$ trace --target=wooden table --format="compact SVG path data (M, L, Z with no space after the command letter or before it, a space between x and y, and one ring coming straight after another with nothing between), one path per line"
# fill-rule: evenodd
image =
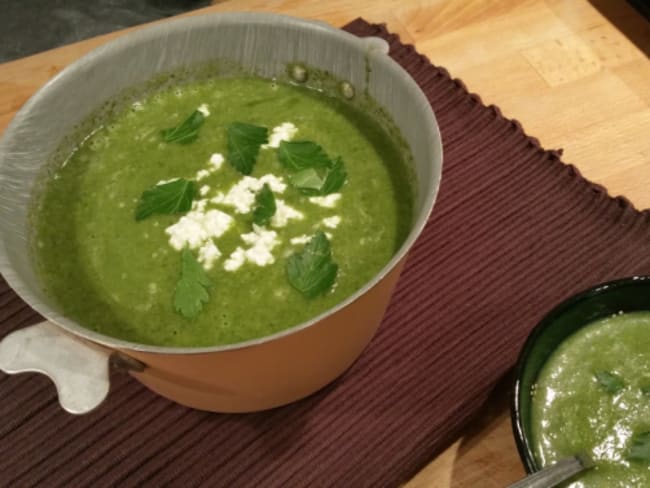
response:
M341 0L227 0L191 14L215 11L271 11L324 20L339 27L359 15L372 22L385 22L390 30L399 34L404 42L414 43L419 51L463 80L471 91L479 93L485 103L498 105L506 116L518 119L527 132L539 138L546 148L564 148L564 161L576 165L586 177L607 187L612 195L625 195L639 208L650 208L650 60L650 24L621 0L472 0L357 0L353 2ZM523 475L510 430L508 407L508 384L499 387L475 424L468 427L461 438L436 458L408 484L407 488L502 487ZM88 51L114 37L115 33L0 65L0 132L4 129L15 112L33 92L69 63ZM598 9L608 14L608 21Z

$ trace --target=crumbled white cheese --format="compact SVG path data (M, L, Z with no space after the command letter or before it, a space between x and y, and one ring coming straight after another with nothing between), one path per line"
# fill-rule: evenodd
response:
M268 184L271 190L276 193L282 193L286 190L286 185L281 177L277 177L272 174L266 174L260 178L256 178L249 176L245 176L229 190L226 196L219 192L211 201L214 203L222 203L234 207L237 213L245 214L250 212L255 202L256 195L264 184Z
M274 263L275 259L272 253L273 249L279 244L276 231L267 230L263 227L253 224L253 232L242 234L241 238L249 247L245 249L238 247L224 263L224 269L228 271L234 271L238 269L247 261L258 266L266 266Z
M199 181L209 176L210 175L210 171L206 169L202 169L198 171L196 175L196 180Z
M224 269L227 271L235 271L241 267L244 263L246 259L245 253L242 247L237 247L230 256L224 263Z
M290 239L290 243L293 245L297 245L304 244L308 243L311 239L311 236L306 235L302 235Z
M203 103L197 109L204 117L208 117L210 114L210 112L207 104Z
M270 148L279 148L281 141L290 141L294 137L298 130L294 124L290 122L285 122L275 127L272 130L268 140L268 143L261 146L263 149Z
M334 193L324 196L317 196L309 197L310 202L325 208L334 208L341 197L341 193Z
M215 261L221 256L221 252L217 247L212 240L207 240L199 249L198 260L203 266L207 270L211 269Z
M293 219L298 220L302 220L304 217L303 213L288 205L284 201L280 199L276 199L276 210L275 214L271 217L271 226L276 227L284 227L287 225L288 221Z
M201 196L206 196L210 189L211 188L207 185L203 185L200 189L199 192Z
M208 201L207 199L202 199L198 200L193 200L191 210L200 212L204 212Z
M210 156L209 162L212 166L212 171L216 171L220 169L224 162L224 158L222 154L218 153L215 153Z
M178 222L166 228L165 232L170 236L169 242L172 247L177 250L182 250L186 245L193 249L197 249L213 238L217 238L224 234L230 227L233 222L233 218L227 214L218 210L213 209L205 212L198 209L191 211L180 218Z
M139 101L135 101L137 102L133 102L131 106L134 111L140 111L144 109L144 108L143 104Z
M253 232L241 235L242 240L251 247L245 250L246 259L251 262L259 266L265 266L273 263L275 260L271 252L279 243L276 232L253 224Z
M329 228L334 229L339 225L341 221L341 217L337 215L329 217L323 219L322 222L325 227Z
M171 178L173 179L161 180L156 184L156 186L160 186L174 181L176 181L180 178Z

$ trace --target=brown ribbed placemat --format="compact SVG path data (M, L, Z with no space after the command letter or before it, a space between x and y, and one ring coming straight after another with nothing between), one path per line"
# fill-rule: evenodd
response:
M379 26L356 20L345 29L360 36L378 35L390 41L392 56L409 71L428 96L441 127L445 156L441 191L432 218L412 252L380 330L364 354L341 379L308 399L273 411L242 415L221 415L189 410L156 396L128 377L114 374L110 398L97 410L83 418L64 414L58 406L53 386L39 375L0 376L0 486L192 486L203 482L209 486L338 487L393 487L411 477L459 433L459 429L478 411L494 383L511 367L528 332L546 311L568 295L602 281L650 271L650 211L637 212L622 198L613 199L559 160L557 153L544 151L517 123L503 118L496 107L485 107L478 97L468 94L463 85ZM0 336L38 319L3 282L0 286Z

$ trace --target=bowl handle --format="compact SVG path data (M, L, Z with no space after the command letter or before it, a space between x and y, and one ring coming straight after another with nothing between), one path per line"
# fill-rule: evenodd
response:
M75 337L63 331L52 323L45 321L13 332L0 341L0 369L9 375L24 372L39 372L49 377L55 384L60 405L68 412L74 414L82 414L91 411L105 399L109 390L109 361L112 350Z

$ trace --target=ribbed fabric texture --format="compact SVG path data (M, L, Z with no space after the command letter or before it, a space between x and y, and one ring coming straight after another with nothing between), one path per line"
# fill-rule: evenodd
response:
M363 355L343 377L310 398L273 411L242 415L221 415L189 410L154 395L128 376L114 375L109 399L97 410L83 418L67 415L58 407L54 387L41 375L0 376L0 486L193 486L201 484L214 487L394 487L409 479L453 439L470 418L478 414L490 389L512 366L529 331L550 308L573 293L602 281L638 274L650 274L650 212L637 212L624 198L613 199L559 160L558 153L545 151L513 121L503 118L497 108L485 106L456 80L381 27L358 20L345 27L359 36L381 36L390 42L392 56L409 71L429 98L441 128L445 154L441 191L431 220L413 249L380 330ZM38 319L3 283L0 289L0 336Z

